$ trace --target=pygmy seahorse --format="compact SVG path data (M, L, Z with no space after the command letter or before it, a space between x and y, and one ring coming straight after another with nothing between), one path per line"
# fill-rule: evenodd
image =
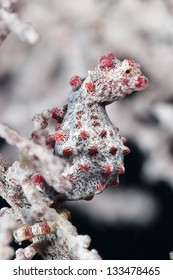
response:
M68 179L72 184L72 189L65 193L65 199L70 200L87 199L92 198L95 194L99 194L108 186L114 185L117 186L119 182L119 174L123 174L125 170L123 162L124 156L131 151L125 144L125 137L119 136L119 129L113 125L109 118L105 109L106 105L123 98L134 91L139 91L145 89L148 84L148 79L142 73L140 69L140 65L130 59L126 59L122 61L118 60L114 54L109 54L99 58L99 65L89 72L86 78L75 76L71 79L70 84L72 88L71 92L64 107L60 109L56 108L53 113L55 118L58 120L57 129L54 136L55 141L55 154L66 159L67 165L62 175Z

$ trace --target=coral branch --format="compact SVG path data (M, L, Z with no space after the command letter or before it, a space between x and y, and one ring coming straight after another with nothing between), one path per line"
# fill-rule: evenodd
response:
M9 259L14 255L14 249L12 249L9 245L12 240L14 228L15 230L17 226L17 224L13 216L9 215L9 213L7 214L8 211L4 211L6 212L1 219L1 215L0 218L0 260ZM2 211L1 212L2 214Z
M32 26L28 24L23 22L19 19L18 15L12 12L14 7L14 4L18 1L16 0L1 0L0 3L0 45L1 45L10 32L14 33L20 40L28 42L30 44L34 44L39 40L39 36Z
M64 168L65 164L65 162L61 159L53 155L51 151L50 151L44 147L32 142L33 141L26 140L20 136L13 130L9 129L6 125L0 124L0 136L6 139L7 142L12 145L16 145L21 153L28 159L30 164L39 171L39 173L43 175L49 185L53 186L57 192L63 192L69 190L71 186L70 182L61 176L59 176L62 172Z
M29 245L28 247L24 248L25 249L19 248L18 251L17 249L15 253L16 257L15 260L31 260L37 252L35 249L34 244Z

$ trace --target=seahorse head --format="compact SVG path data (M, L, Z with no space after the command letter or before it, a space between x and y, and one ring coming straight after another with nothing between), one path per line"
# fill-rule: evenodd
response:
M139 65L135 61L130 59L126 59L122 61L118 60L114 54L108 54L108 55L100 57L98 66L92 70L88 72L88 76L85 81L84 84L90 101L101 103L110 104L116 100L124 98L128 94L130 94L135 91L139 91L145 89L148 84L148 80L142 73Z

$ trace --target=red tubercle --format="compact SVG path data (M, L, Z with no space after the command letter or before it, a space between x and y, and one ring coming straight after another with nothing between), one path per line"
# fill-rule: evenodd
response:
M99 59L99 61L100 63L106 59L114 60L116 57L114 53L110 53L107 55L101 56Z
M127 59L129 66L134 67L132 66L136 65L135 61L131 59Z
M90 164L86 162L87 163L80 163L79 165L79 169L83 171L89 171L90 168Z
M98 184L96 186L96 190L99 191L103 191L105 188L105 184L103 183Z
M130 148L126 146L125 146L123 150L123 155L126 155L130 153Z
M121 139L124 145L127 141L127 138L125 137L121 137Z
M41 174L39 173L34 173L36 174L32 175L31 180L32 178L33 183L36 185L45 186L46 184L45 180Z
M113 155L115 155L118 149L116 146L112 146L110 149L110 153Z
M61 108L56 107L52 109L52 118L59 121L60 123L62 121L64 113L64 110Z
M95 127L98 126L100 126L100 121L96 120L94 120L95 121L91 124Z
M95 90L95 86L93 82L91 80L90 82L87 82L86 81L85 86L88 92L94 92Z
M106 58L101 61L101 65L100 66L104 68L108 67L112 67L114 63L113 64L113 60L109 58Z
M76 127L82 127L82 122L78 121L76 124Z
M91 156L95 156L98 152L98 150L96 146L92 146L88 148L88 151Z
M48 148L53 148L55 144L55 140L53 135L49 135L46 139L46 146L50 147Z
M57 119L59 116L59 108L56 107L52 109L52 117L53 119Z
M83 130L81 130L80 133L81 138L84 140L85 140L89 137L89 133L87 131Z
M113 59L112 60L116 58L115 54L114 53L109 53L107 56L107 58Z
M113 171L113 167L111 165L107 164L104 166L103 166L102 170L104 174L108 174L107 175L112 173Z
M123 85L127 85L129 81L127 78L123 78L121 82Z
M62 142L65 141L65 140L67 137L66 133L62 130L59 130L55 132L54 136L54 140L58 142Z
M57 123L56 126L57 130L58 129L62 128L62 124L61 123Z
M113 53L111 53L106 56L101 56L99 59L100 67L103 68L112 68L114 65L114 61L116 57L115 56Z
M148 79L146 77L140 76L137 78L136 84L135 82L135 87L138 89L143 89L147 87L148 83Z
M91 119L97 120L98 119L98 115L93 115L92 114Z
M124 165L120 164L117 169L116 172L116 173L120 174L124 174L125 172L125 170Z
M100 136L103 137L101 138L106 137L107 133L107 132L104 128L100 133Z
M69 82L72 88L75 89L79 87L82 83L83 82L83 78L80 78L82 77L75 75L77 76L73 76L70 80L70 82Z
M67 147L63 148L62 152L64 156L69 156L73 154L73 149L70 147Z

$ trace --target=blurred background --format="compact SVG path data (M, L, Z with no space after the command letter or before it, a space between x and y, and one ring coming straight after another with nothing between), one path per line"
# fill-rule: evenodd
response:
M23 21L31 23L40 35L40 40L34 47L18 40L13 34L9 35L0 49L0 121L5 123L17 131L24 137L29 137L33 129L31 120L33 115L41 112L45 109L63 105L70 91L69 80L74 75L86 76L88 70L96 66L98 56L114 52L119 59L131 58L140 63L143 73L149 77L149 86L144 92L134 93L123 100L108 106L107 110L111 120L120 130L120 134L128 139L127 146L131 148L131 153L125 157L125 163L126 173L120 177L120 184L118 188L110 188L89 202L85 201L66 203L72 214L72 223L77 227L79 234L89 234L92 240L91 247L98 250L103 259L169 259L169 254L173 249L173 85L172 71L173 67L173 0L89 0L85 1L77 0L19 0L14 9ZM10 164L19 157L16 148L7 146L0 138L0 151ZM0 200L1 205L4 206L4 201Z

